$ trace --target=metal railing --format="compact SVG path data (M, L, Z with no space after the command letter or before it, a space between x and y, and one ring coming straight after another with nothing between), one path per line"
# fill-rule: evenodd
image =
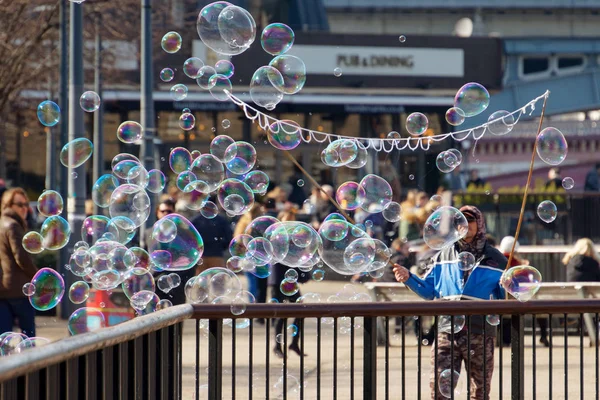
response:
M482 398L519 399L585 397L599 396L598 344L587 348L582 314L589 313L597 320L600 309L600 300L571 300L567 301L533 301L526 303L511 301L490 301L304 304L271 304L249 305L243 314L234 316L230 305L182 305L141 317L112 328L61 340L43 347L0 359L0 399L223 399L293 398L310 399L348 398L377 399L401 398L418 399L432 397L426 381L428 374L437 393L440 389L440 367L459 355L469 367L477 355L475 345L471 346L471 325L478 316L497 315L501 332L507 323L510 327L510 352L502 347L494 351L496 357L493 365L483 363L483 371L497 370L479 390L469 379L463 392L449 390L448 398L468 398L474 390L485 391ZM432 330L437 331L442 316L449 316L452 326L465 315L465 328L445 334L452 344L445 355L432 351L433 365L429 366L422 348L428 346L422 329L417 330L416 344L408 332L408 321L417 322L421 329L427 316L433 317ZM536 349L537 330L532 331L532 341L524 332L524 319L543 320L559 316L562 320L560 327L548 325L548 349ZM275 339L271 331L272 318L294 318L297 331L291 333L287 324L282 336ZM377 318L384 318L386 343L382 348L377 345ZM290 357L289 340L298 344L299 353L311 353L308 357ZM281 345L281 360L270 352L273 344ZM456 382L452 373L446 390L467 376L463 371ZM442 335L433 335L432 343L436 349ZM187 325L188 335L184 335L182 321L193 318ZM466 334L467 352L458 344ZM495 338L483 331L484 344Z

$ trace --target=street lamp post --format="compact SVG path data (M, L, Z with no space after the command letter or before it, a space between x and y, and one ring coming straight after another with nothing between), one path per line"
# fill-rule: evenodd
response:
M94 148L93 161L93 182L95 183L104 172L104 154L103 124L104 110L103 101L101 100L99 108L94 114L93 137ZM95 82L94 91L102 98L102 47L102 37L100 32L101 28L102 18L100 11L96 11L94 20L96 32L95 35L95 48L94 71ZM102 213L101 209L98 205L94 204L94 214L98 215Z

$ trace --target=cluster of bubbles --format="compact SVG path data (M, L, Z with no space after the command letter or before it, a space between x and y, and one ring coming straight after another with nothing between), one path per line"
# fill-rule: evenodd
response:
M62 213L64 204L61 196L58 192L51 190L46 190L38 197L38 210L41 216L46 217L40 229L40 232L35 231L31 231L24 235L22 242L24 249L33 254L41 253L44 249L51 250L58 250L64 247L68 244L71 234L71 229L68 221L59 215Z
M1 334L0 335L0 357L20 353L26 350L33 348L41 347L51 342L49 339L42 337L29 337L23 333L15 332L6 332Z
M458 149L453 148L440 152L436 158L436 165L439 171L443 173L449 173L451 172L462 163L463 157L461 152Z
M366 147L359 141L351 139L339 139L330 143L321 153L321 159L324 164L331 167L341 167L343 166L354 169L358 169L364 167L368 160L368 153Z

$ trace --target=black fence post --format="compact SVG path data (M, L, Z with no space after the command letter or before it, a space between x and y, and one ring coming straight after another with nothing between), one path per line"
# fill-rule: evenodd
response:
M209 384L208 389L208 398L212 400L222 400L222 320L218 319L209 320L209 349L208 372L208 380Z
M364 342L363 355L363 399L376 399L377 397L377 345L377 317L364 317L364 334L363 338Z
M511 318L511 398L514 400L520 400L524 399L524 377L525 373L524 360L524 315L512 315Z

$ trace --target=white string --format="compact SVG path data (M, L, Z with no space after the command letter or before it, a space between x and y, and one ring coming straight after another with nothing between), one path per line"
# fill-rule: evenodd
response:
M241 100L225 89L226 94L231 101L242 109L247 119L257 122L263 130L272 129L277 132L285 126L291 128L290 132L300 131L302 140L307 143L314 141L318 143L330 142L340 139L347 139L357 141L361 141L366 149L372 148L376 151L384 150L387 154L395 149L400 150L407 148L413 151L419 148L426 151L430 148L431 142L439 142L450 137L459 142L472 137L476 144L489 130L490 124L499 123L513 127L524 113L531 115L535 110L535 104L539 101L548 97L551 92L547 91L518 109L498 118L475 127L449 133L444 133L431 136L402 138L368 138L347 136L324 132L316 131L294 125L275 118L262 112ZM510 125L506 124L506 119L511 115L515 121Z

